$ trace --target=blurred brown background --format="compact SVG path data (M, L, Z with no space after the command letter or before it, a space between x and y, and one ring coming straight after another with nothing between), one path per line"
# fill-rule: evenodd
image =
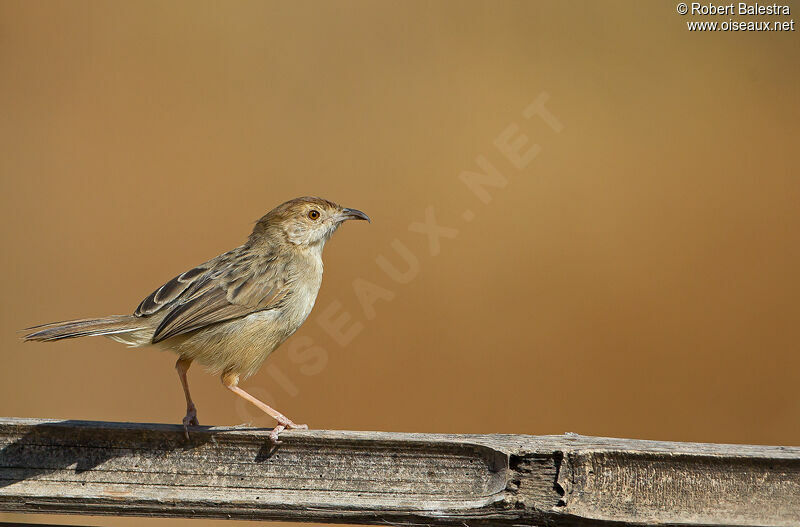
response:
M314 361L279 351L243 386L313 428L468 433L583 434L667 440L800 445L800 302L800 186L796 172L800 150L800 42L796 33L689 33L673 2L337 2L2 2L0 8L0 157L2 226L0 416L179 423L185 406L171 355L148 349L131 350L102 338L22 345L15 331L35 323L132 311L143 297L172 276L243 242L254 220L278 203L299 195L319 195L368 212L374 223L343 226L327 247L325 280L312 317L285 346L315 343ZM189 373L201 423L272 425L195 367ZM484 156L507 180L505 187L485 187L492 199L485 204L458 178L463 171L478 171L477 156ZM494 145L508 127L540 146L540 154L518 170ZM393 281L376 262L381 256L402 270L405 264L392 245L399 241L418 262L419 271L404 285ZM440 225L452 228L434 256L426 235L409 229L431 206ZM349 312L351 338L338 340L321 324L325 308ZM378 285L391 300L375 300L374 313L366 313L352 289L357 278ZM544 93L562 132L522 111ZM27 520L134 526L142 519L43 517ZM223 522L147 520L147 525L209 525Z

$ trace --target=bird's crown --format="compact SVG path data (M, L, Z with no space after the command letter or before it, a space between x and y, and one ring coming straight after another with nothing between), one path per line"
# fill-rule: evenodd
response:
M267 241L271 243L286 243L297 246L322 245L345 220L352 219L360 219L370 221L367 215L358 210L343 207L331 201L317 197L306 196L290 200L276 207L257 221L249 240L251 244Z

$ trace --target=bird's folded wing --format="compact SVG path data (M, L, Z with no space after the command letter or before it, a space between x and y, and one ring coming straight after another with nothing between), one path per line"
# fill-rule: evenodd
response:
M135 312L135 316L148 316L165 309L167 313L155 331L152 339L154 343L207 326L248 315L255 312L279 307L289 294L288 270L278 259L266 257L252 259L232 251L172 279L144 300Z
M211 267L204 264L187 271L167 282L143 300L133 314L138 317L146 317L154 314L166 308L173 307L175 302L191 287L196 284L198 280L203 278L209 271Z

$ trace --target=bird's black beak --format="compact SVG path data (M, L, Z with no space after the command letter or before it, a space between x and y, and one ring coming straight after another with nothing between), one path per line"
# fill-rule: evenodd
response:
M339 215L340 221L343 221L352 219L361 220L365 220L371 223L370 218L363 212L359 210L355 209L348 208L344 208Z

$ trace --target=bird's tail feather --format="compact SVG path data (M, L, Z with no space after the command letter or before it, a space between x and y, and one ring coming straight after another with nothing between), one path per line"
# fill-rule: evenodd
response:
M25 329L35 331L24 336L23 341L49 341L88 336L110 335L131 332L143 329L141 322L137 317L130 315L117 315L107 317L91 319L83 319L51 323Z

